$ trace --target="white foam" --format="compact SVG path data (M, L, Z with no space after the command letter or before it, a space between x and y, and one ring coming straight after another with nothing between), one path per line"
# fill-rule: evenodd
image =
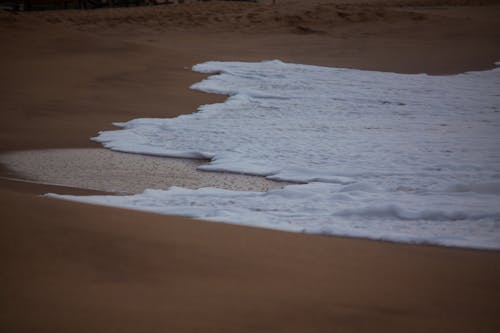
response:
M500 171L500 69L449 76L408 75L302 65L272 61L260 63L209 62L195 66L194 70L204 73L218 73L192 86L198 90L231 95L225 103L201 106L197 113L170 119L138 119L118 124L123 130L101 132L95 140L114 150L177 157L200 157L212 159L212 163L199 167L208 171L226 171L262 175L274 179L307 183L265 193L244 193L211 189L154 191L131 197L91 197L78 200L102 203L228 222L309 232L481 248L500 248L500 202L498 182Z

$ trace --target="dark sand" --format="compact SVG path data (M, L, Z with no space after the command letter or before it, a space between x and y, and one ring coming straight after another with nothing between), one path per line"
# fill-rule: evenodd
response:
M33 184L2 179L0 183L0 331L7 332L326 332L392 331L397 332L495 332L500 330L500 252L467 250L285 233L60 201L38 196L47 192L70 193L95 193L78 189ZM112 129L111 122L141 117L166 117L193 112L199 104L221 101L224 97L188 90L188 86L204 77L185 68L206 60L259 60L279 58L284 61L410 73L446 74L490 68L500 59L500 6L449 6L458 3L480 3L475 1L406 1L367 4L363 5L317 5L315 1L279 1L276 7L237 3L224 3L113 10L54 12L13 15L0 13L0 152L24 149L70 148L94 148L100 146L87 140L99 130ZM3 167L1 175L17 176Z

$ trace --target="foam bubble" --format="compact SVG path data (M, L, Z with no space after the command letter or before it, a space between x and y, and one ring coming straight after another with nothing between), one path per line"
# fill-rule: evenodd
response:
M500 69L449 76L408 75L302 65L271 61L256 63L226 62L207 62L193 67L198 72L216 74L192 86L195 90L230 95L226 102L202 106L197 113L170 119L140 119L118 124L122 130L101 132L95 140L114 150L175 157L208 158L212 162L199 168L204 170L245 173L305 184L264 193L222 192L214 189L194 190L171 189L159 192L148 192L132 197L107 197L78 199L214 220L299 231L482 248L500 248L500 209L498 204L500 164L500 94Z

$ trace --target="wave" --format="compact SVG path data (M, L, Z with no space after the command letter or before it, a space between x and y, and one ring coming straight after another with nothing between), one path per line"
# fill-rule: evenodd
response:
M171 119L139 119L117 124L121 130L101 132L94 140L113 150L163 156L206 159L210 162L199 168L206 171L245 173L297 183L265 194L220 191L215 189L189 190L172 189L129 197L80 199L160 212L186 215L199 218L288 230L398 240L483 248L500 248L500 211L498 207L500 164L500 95L500 69L447 76L409 75L323 67L269 61L256 63L230 62L208 62L194 66L195 71L214 74L191 88L230 96L224 103L201 106L196 113Z

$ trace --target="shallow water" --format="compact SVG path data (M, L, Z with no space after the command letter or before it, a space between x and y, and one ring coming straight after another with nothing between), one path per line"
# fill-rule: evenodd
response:
M284 187L287 183L271 181L261 177L229 173L203 172L195 169L208 161L191 159L166 158L136 154L122 153L100 148L81 148L77 149L56 149L16 151L0 154L0 163L5 166L14 173L11 179L53 185L57 185L124 194L132 194L141 193L147 189L164 189L171 186L178 186L194 189L204 187L214 187L232 190L245 191L265 191Z
M407 75L302 65L272 61L260 63L210 62L195 66L194 70L205 73L218 73L192 87L203 91L231 95L225 103L201 106L197 113L170 119L138 119L118 124L123 130L102 132L95 140L114 150L174 157L211 159L211 163L198 168L209 171L226 171L261 175L272 179L308 183L303 185L292 185L265 193L229 191L211 188L192 190L177 188L166 190L149 190L140 195L125 197L69 197L65 198L189 216L219 221L306 232L480 248L500 249L500 69L449 76Z

